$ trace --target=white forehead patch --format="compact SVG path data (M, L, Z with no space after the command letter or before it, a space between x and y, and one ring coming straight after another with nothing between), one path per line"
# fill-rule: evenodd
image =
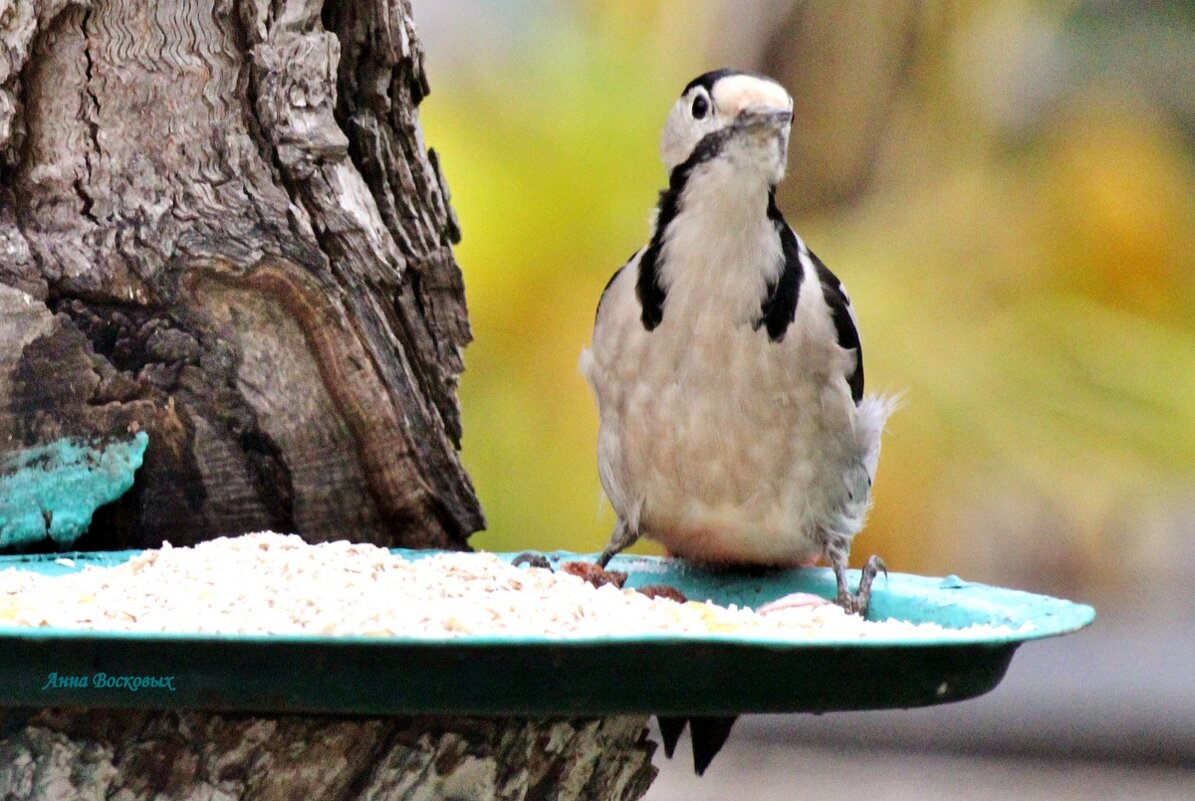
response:
M793 106L792 99L784 88L772 81L749 75L731 75L717 81L713 87L713 97L715 105L721 113L732 117L736 116L744 109L750 107L791 110Z
M728 125L745 109L780 111L792 111L793 100L781 85L765 77L745 74L732 74L718 79L712 87L713 99L717 114L704 114L701 118L693 117L692 109L695 95L707 91L703 89L691 89L675 102L666 121L660 143L660 152L665 165L671 170L686 160L703 137L713 131ZM787 149L788 132L786 128L781 145L781 176L783 168L783 151Z

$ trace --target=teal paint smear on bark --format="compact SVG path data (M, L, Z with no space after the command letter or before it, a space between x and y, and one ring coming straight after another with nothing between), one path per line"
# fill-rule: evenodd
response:
M61 547L72 544L87 531L96 509L119 498L132 487L135 473L142 464L148 441L147 432L139 432L130 439L93 442L66 437L45 445L0 455L0 549L30 545L48 539Z

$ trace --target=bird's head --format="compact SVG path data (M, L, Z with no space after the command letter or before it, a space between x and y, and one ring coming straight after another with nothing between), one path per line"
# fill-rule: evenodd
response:
M723 157L733 158L743 170L756 170L773 186L784 177L793 106L792 98L780 84L765 76L724 69L707 73L696 78L687 85L668 116L661 141L661 155L670 172L683 164Z

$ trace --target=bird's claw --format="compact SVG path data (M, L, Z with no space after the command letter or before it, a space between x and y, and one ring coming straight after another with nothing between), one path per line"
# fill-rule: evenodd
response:
M617 550L613 550L609 547L601 552L595 564L600 568L605 569L611 560L618 552Z
M596 565L600 568L605 569L613 557L635 543L639 538L639 532L632 530L621 517L616 525L608 543L603 550L597 560Z
M836 601L848 614L857 614L865 619L870 605L872 585L878 573L882 571L887 579L888 572L884 562L876 555L872 555L867 561L862 570L857 591L852 594L848 589L845 578L845 569L836 571L838 590Z

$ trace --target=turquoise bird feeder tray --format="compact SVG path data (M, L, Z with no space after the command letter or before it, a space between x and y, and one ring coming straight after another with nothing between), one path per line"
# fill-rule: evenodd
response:
M262 636L98 632L48 628L0 627L0 706L76 706L170 708L269 713L390 715L431 714L565 716L646 713L670 715L730 715L753 712L811 712L916 707L963 700L988 692L1000 683L1016 650L1026 642L1071 633L1093 622L1093 608L1049 597L946 578L894 574L877 579L870 618L939 623L944 629L931 639L782 639L741 634L668 634L569 639L517 636L464 636L448 639L304 635ZM622 555L610 567L628 574L627 586L671 584L691 599L755 607L797 591L833 598L835 587L831 571L816 568L761 574L709 572L670 559ZM2 557L0 567L54 574L126 561L137 551ZM544 555L553 563L594 556L552 552ZM966 630L974 624L1003 627L993 634ZM398 551L405 558L420 558L432 552ZM147 684L113 677L147 677Z

